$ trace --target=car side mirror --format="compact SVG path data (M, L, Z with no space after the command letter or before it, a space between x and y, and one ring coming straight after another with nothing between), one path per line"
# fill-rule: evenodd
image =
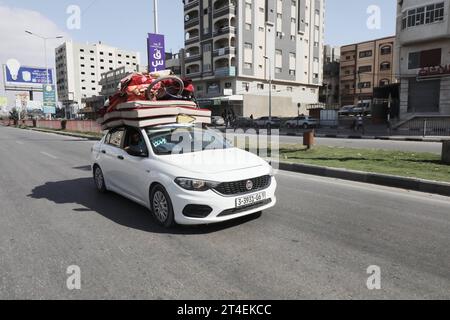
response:
M131 146L127 149L127 153L132 156L137 157L141 157L143 158L148 157L148 152L142 148L138 146Z

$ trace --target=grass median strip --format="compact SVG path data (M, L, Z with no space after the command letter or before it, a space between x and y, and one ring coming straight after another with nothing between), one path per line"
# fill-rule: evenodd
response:
M282 145L280 148L280 160L290 162L308 164L336 168L369 172L424 179L437 181L450 182L450 166L442 163L439 155L428 153L418 153L372 149L359 149L336 147L316 146L308 151L304 146L296 145Z

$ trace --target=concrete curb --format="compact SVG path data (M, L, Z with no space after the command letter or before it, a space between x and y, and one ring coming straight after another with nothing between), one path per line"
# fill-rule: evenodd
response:
M29 130L46 133L51 133L66 136L72 137L81 138L93 141L97 141L101 140L101 138L89 135L80 134L67 132L61 131L52 130L37 128L26 128Z
M390 187L435 194L446 196L450 196L450 183L441 182L396 176L357 171L333 168L312 165L283 162L277 163L271 162L274 166L278 165L278 168L281 170L320 176L339 179L366 183Z
M445 141L450 140L450 138L437 138L415 137L407 137L385 136L374 136L352 135L345 135L325 134L316 134L316 137L321 138L330 138L347 139L351 139L374 140L385 140L396 141L419 142L430 142L441 143Z

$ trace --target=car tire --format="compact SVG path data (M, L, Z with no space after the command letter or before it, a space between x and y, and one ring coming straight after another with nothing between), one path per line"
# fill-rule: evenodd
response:
M93 172L93 176L96 187L99 193L106 193L107 191L106 185L103 173L101 169L97 164L94 168Z
M155 185L157 186L153 187L150 193L150 205L152 213L157 222L162 226L166 228L169 228L175 225L174 213L172 203L170 197L164 187L160 185Z
M304 124L303 124L302 128L304 129L308 129L309 127L310 126L306 123Z

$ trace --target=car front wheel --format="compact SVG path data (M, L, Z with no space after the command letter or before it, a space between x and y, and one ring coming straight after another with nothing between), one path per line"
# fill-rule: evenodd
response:
M173 226L175 224L172 204L169 196L166 191L161 185L156 185L152 190L150 195L151 209L154 216L158 223L164 227L168 228Z

